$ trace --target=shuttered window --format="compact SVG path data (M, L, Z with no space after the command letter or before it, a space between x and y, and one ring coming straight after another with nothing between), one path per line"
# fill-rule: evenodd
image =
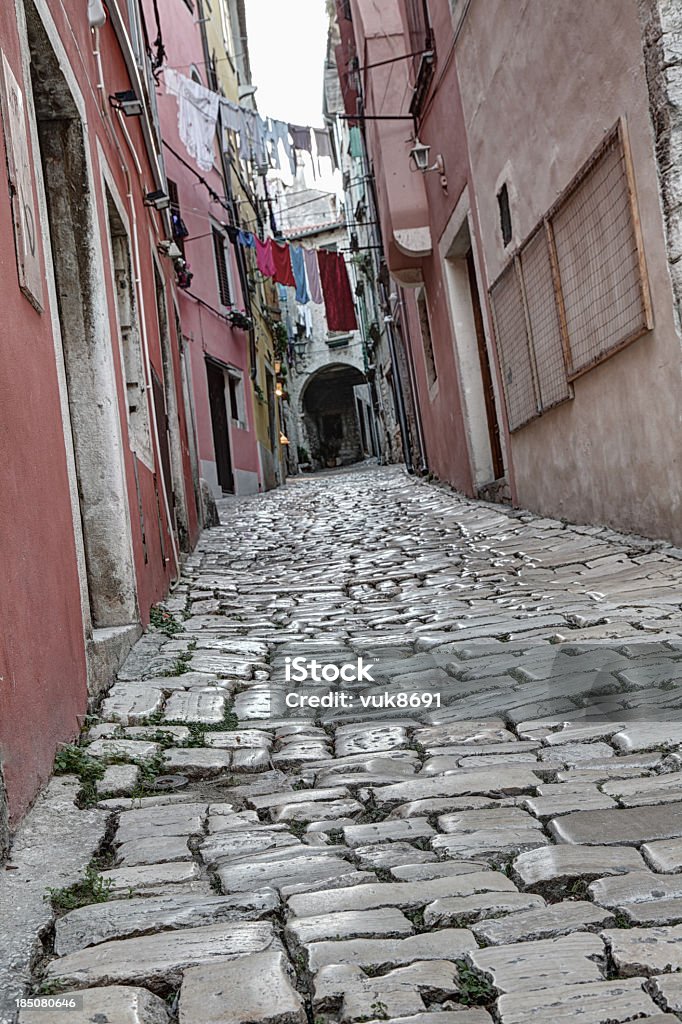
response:
M571 382L653 328L653 323L625 124L621 121L611 132L518 251L490 289L496 340L502 373L510 430L517 430L537 416L572 397Z

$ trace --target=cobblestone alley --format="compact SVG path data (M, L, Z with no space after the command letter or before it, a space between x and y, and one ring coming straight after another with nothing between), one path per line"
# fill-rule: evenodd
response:
M223 503L222 526L206 532L174 594L127 660L79 746L62 750L56 776L25 821L0 884L0 1021L14 1021L18 997L74 1002L72 1011L22 1008L20 1024L103 1022L116 1024L348 1024L367 1020L420 1024L558 1024L682 1020L682 553L666 546L470 501L408 477L399 469L367 467L292 481L279 492Z

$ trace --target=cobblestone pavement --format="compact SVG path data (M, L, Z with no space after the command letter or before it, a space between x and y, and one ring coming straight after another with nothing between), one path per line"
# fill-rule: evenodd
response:
M45 800L61 800L82 822L85 848L98 821L98 855L81 888L54 893L56 920L33 959L33 993L83 997L82 1011L21 1010L21 1024L106 1021L110 1024L314 1024L392 1021L402 1024L560 1024L682 1020L682 563L680 553L656 544L462 499L391 469L365 468L297 481L267 496L224 503L223 526L206 533L167 607L177 619L147 633L132 652L88 732L82 754L67 751L81 779L57 776ZM285 680L286 658L309 661L308 673L361 675L358 681Z

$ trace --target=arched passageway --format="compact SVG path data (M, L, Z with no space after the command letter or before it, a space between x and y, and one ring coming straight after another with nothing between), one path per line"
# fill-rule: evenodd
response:
M376 453L372 412L369 390L365 376L359 369L347 364L330 364L311 375L301 395L301 408L303 423L314 462L319 468L351 464Z

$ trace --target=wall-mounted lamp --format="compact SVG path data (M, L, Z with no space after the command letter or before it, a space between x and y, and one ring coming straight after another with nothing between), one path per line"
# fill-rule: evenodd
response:
M137 96L133 89L114 93L114 95L109 97L110 104L114 109L122 111L126 117L137 116L141 116L143 112L143 106L142 102Z
M162 190L155 190L157 191L147 192L144 197L144 206L153 207L158 210L167 209L170 205L170 197Z
M91 29L95 29L102 28L106 21L106 12L101 0L88 0L87 12L89 25Z
M409 154L414 169L423 173L436 172L440 175L440 180L442 188L447 192L447 179L445 173L444 161L442 155L438 154L433 164L429 167L429 157L431 146L423 143L416 137Z
M182 258L182 252L174 240L164 240L159 242L157 248L161 254L173 260L176 260Z
M278 382L276 385L275 390L275 394L278 398L282 397L284 393L283 389L282 384Z
M288 438L284 433L280 431L279 437L279 441L280 445L287 446L291 443L290 442Z

